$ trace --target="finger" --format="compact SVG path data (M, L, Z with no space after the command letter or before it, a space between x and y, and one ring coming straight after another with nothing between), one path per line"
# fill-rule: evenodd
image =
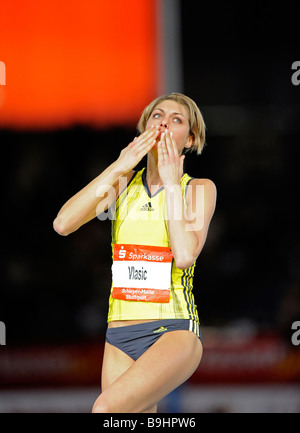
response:
M133 147L138 149L146 147L150 144L151 144L154 139L156 139L155 135L155 131L150 131L148 130L146 131L138 137L135 137L133 141L129 144L128 148L133 148Z
M175 140L173 134L173 132L170 132L170 141L173 154L175 158L178 158L179 157L178 148Z
M168 155L169 154L167 145L166 140L166 132L164 132L163 134L162 132L161 139L161 144L162 154L165 160Z
M140 159L146 155L152 148L156 143L156 138L153 140L149 140L144 143L142 143L144 144L139 146L138 154L140 158Z
M142 134L138 137L138 139L136 143L139 145L148 145L152 140L156 139L159 134L159 130L153 126L151 128L147 130Z
M180 177L181 177L184 171L183 167L184 163L185 155L181 155L183 156L180 156Z
M129 144L128 147L132 147L136 145L136 144L139 139L140 138L136 136Z
M165 136L166 148L169 156L172 157L174 156L173 144L172 143L170 133L167 129Z
M176 160L176 155L173 148L173 143L172 143L169 131L166 131L165 136L165 145L166 153L168 157L172 162L173 164Z
M157 147L158 155L158 165L163 165L165 158L164 156L165 152L164 153L163 147L162 138L158 143Z
M139 138L143 138L148 137L155 134L158 129L158 126L152 125L152 126L144 131L139 137Z

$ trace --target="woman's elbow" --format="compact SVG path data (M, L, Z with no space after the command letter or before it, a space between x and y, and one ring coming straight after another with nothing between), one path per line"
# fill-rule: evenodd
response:
M200 243L194 251L185 251L187 252L182 251L178 254L176 256L174 255L175 262L178 269L187 269L193 265L197 259L203 247L202 243L200 246Z
M190 268L188 267L192 266L196 259L195 257L186 255L187 256L183 256L182 254L182 256L175 258L176 266L177 268L182 270L185 269Z
M69 233L66 228L64 223L60 217L57 217L53 222L53 227L56 232L60 235L63 236L67 236Z

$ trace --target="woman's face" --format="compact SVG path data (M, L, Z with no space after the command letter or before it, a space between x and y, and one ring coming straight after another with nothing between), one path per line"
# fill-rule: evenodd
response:
M149 129L153 125L157 126L158 125L160 129L160 133L164 132L167 129L173 133L173 138L177 145L179 154L181 154L184 148L192 146L193 140L190 134L190 127L188 113L186 109L183 105L179 104L175 101L171 100L165 100L156 106L150 116L145 129ZM161 140L159 134L157 141Z

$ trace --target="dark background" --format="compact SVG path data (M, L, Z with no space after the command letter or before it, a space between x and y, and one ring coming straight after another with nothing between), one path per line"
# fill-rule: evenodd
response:
M299 59L299 19L295 3L276 4L269 2L236 2L208 3L185 0L181 2L183 91L198 103L207 124L207 145L201 157L192 154L186 158L186 171L193 176L212 178L218 189L217 209L212 222L206 245L197 262L194 290L202 326L223 326L245 323L260 330L275 330L289 337L291 324L300 317L299 281L298 185L300 133L300 87L292 84L292 64ZM53 131L27 132L0 130L2 157L2 232L3 282L1 286L0 318L7 326L7 344L64 341L84 341L101 337L105 330L108 298L110 289L110 222L95 220L68 237L61 237L53 231L52 222L64 202L101 172L133 138L135 127L98 130L78 125L70 129Z

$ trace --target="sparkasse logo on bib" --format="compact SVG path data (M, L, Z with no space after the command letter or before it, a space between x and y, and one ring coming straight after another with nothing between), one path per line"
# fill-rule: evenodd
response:
M120 259L124 259L126 256L126 249L125 251L124 246L121 246L121 249L119 251L119 257Z

